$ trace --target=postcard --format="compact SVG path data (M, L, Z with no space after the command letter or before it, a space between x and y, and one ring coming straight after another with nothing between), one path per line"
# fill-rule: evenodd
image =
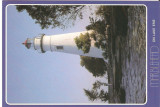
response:
M160 67L160 18L160 1L63 1L23 0L19 0L12 1L4 0L2 5L3 13L3 31L2 35L3 55L2 85L3 96L2 100L3 107L13 107L24 106L28 107L43 106L43 107L50 106L95 106L127 106L158 107L160 106L160 75L159 71Z

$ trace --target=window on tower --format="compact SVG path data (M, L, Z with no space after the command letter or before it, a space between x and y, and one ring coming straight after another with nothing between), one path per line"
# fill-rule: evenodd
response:
M63 46L56 46L57 50L63 50Z

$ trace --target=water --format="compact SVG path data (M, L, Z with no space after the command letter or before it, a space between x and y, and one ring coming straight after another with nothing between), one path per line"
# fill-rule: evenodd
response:
M126 90L125 91L126 103L144 103L146 99L146 16L145 7L141 7L137 6L138 7L130 7L128 10L128 30L126 38L123 38L124 44L123 42L122 47L124 47L121 52L121 58L123 59L122 64L122 80L121 87Z
M146 10L144 6L130 6L127 10L128 14L127 19L128 17L127 31L126 35L121 34L114 36L114 33L112 35L112 39L111 44L113 44L111 47L111 56L110 63L112 68L110 70L108 74L110 76L109 81L109 83L113 84L113 86L110 86L108 92L109 90L110 98L109 103L139 103L145 103L146 99ZM112 25L113 31L114 32L117 32L114 28L116 25ZM113 20L114 18L114 14L112 18ZM115 20L111 21L114 22L114 21Z

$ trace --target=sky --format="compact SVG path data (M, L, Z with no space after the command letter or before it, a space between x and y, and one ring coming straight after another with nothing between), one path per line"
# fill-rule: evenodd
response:
M7 8L7 102L10 103L90 103L83 90L84 89L91 89L92 85L96 80L102 78L96 78L83 67L80 66L80 57L77 55L68 54L64 53L53 52L39 53L37 51L28 49L21 44L28 38L32 38L37 36L43 33L47 35L61 34L68 33L84 31L85 30L85 26L89 25L89 20L88 15L89 17L90 12L83 12L84 16L83 20L77 20L74 26L63 30L58 28L54 29L49 28L49 29L42 30L38 24L35 24L35 20L30 17L26 11L18 13L15 6L9 5Z

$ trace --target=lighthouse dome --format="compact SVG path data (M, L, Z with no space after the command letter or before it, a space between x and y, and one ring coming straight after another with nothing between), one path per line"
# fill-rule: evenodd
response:
M27 49L32 49L36 50L40 53L44 53L46 51L44 51L42 46L43 44L43 40L44 34L41 34L37 37L31 38L27 38L24 43L21 44L24 44Z
M28 38L24 41L26 42L21 43L24 44L27 49L34 49L34 38Z

